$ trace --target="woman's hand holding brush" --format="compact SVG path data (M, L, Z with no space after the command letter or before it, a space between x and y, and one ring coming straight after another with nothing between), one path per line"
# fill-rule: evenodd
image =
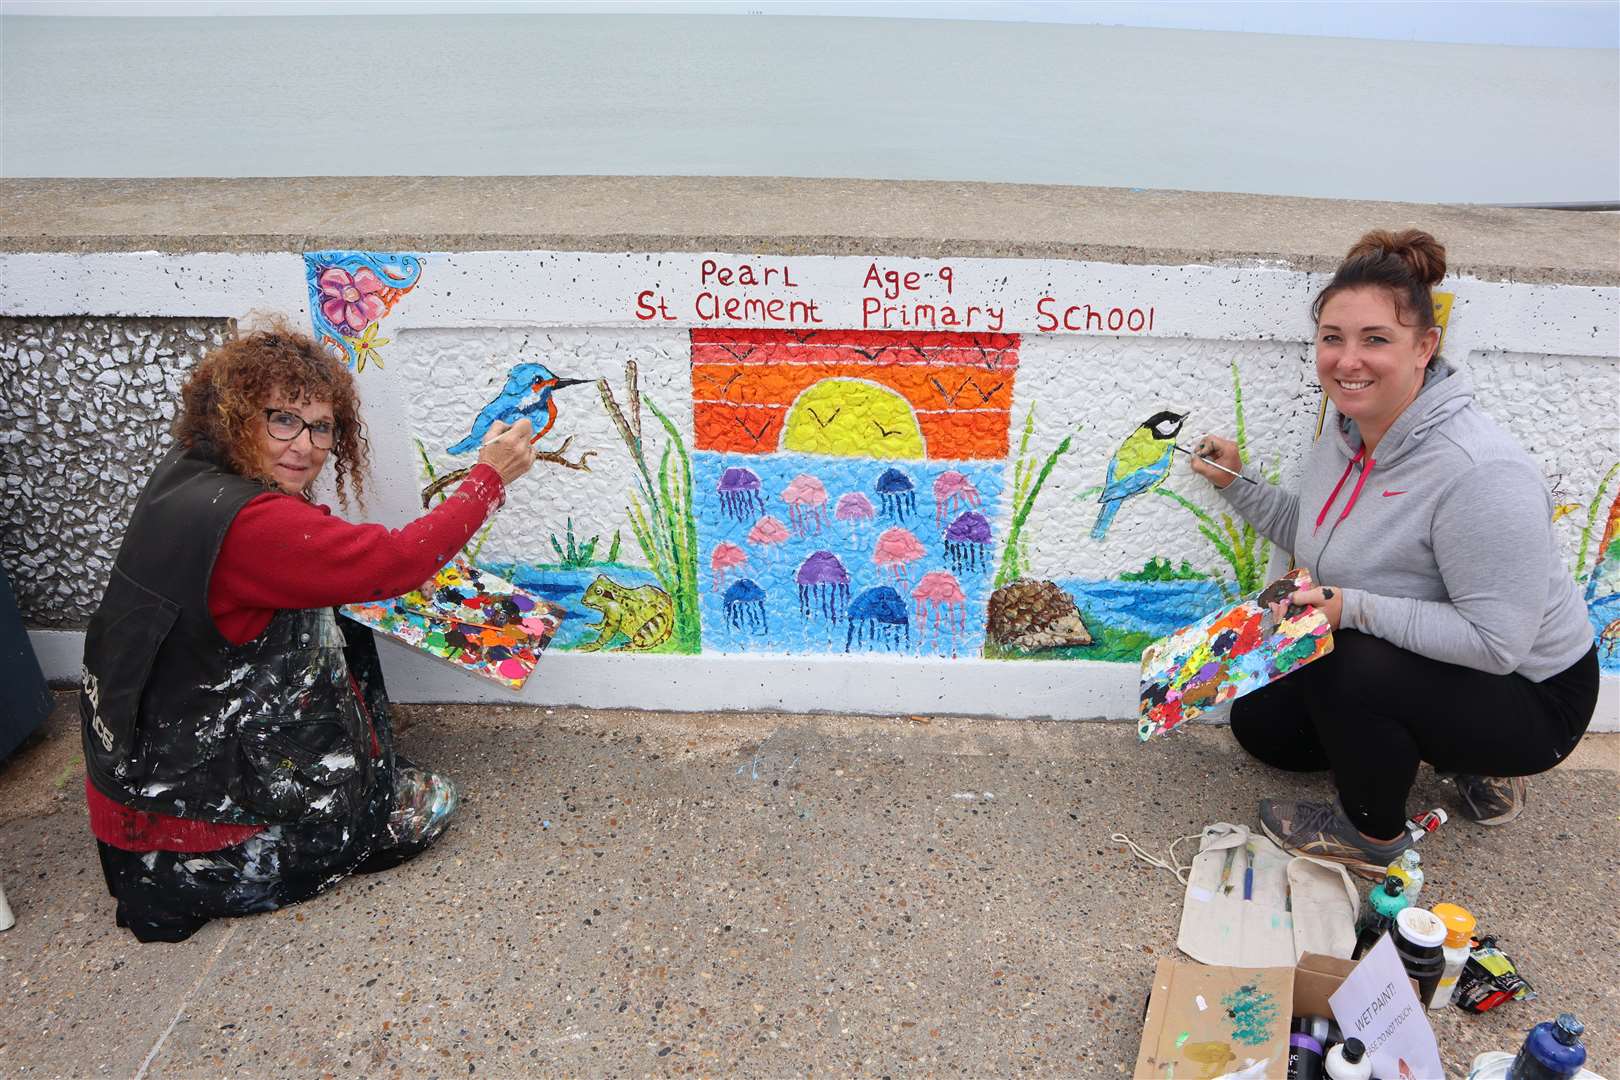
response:
M1236 479L1253 482L1250 478L1242 476L1243 463L1236 442L1207 434L1199 437L1189 449L1179 446L1175 448L1189 455L1192 470L1206 478L1217 488L1224 488Z

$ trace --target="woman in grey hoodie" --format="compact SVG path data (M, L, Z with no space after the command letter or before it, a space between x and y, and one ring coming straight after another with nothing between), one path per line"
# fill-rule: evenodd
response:
M1412 842L1404 828L1407 795L1421 760L1455 777L1466 817L1485 825L1505 824L1522 810L1526 776L1550 769L1574 749L1590 721L1598 691L1597 653L1581 595L1553 539L1551 496L1536 464L1514 439L1475 405L1471 378L1439 357L1431 287L1445 276L1445 248L1425 232L1370 232L1356 244L1315 302L1317 373L1333 407L1308 456L1297 494L1264 482L1240 484L1208 463L1243 469L1235 443L1208 435L1201 439L1192 464L1241 515L1309 570L1318 587L1295 593L1295 601L1320 606L1336 630L1333 653L1233 705L1230 724L1239 743L1259 760L1290 771L1332 770L1340 795L1332 804L1262 799L1261 826L1285 850L1335 860L1368 877L1376 876Z

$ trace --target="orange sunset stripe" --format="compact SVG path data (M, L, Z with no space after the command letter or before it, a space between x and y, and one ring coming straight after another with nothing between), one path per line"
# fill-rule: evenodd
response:
M930 459L1002 459L1008 454L1011 400L1018 357L1016 335L934 333L694 330L692 336L694 431L698 450L759 454L777 450L790 406L808 388L827 379L862 379L899 393L915 411Z

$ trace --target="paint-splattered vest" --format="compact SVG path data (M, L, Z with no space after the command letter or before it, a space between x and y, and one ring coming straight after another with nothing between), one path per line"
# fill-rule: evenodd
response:
M166 455L137 502L102 602L87 628L81 713L86 762L91 781L110 798L137 809L211 821L251 824L341 820L361 813L373 777L371 732L351 684L346 646L368 676L376 673L374 644L363 626L339 626L333 609L279 610L263 633L245 645L233 645L220 635L207 608L208 583L225 533L242 506L268 489L223 468L206 445Z

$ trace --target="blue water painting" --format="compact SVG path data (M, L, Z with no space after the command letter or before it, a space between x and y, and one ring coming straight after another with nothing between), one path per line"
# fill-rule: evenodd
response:
M1140 582L1107 580L1059 579L1058 584L1069 592L1085 615L1117 628L1142 632L1161 637L1190 624L1227 604L1220 583L1212 580L1193 580Z
M984 644L984 614L1003 538L996 525L1005 465L1001 462L883 461L789 453L764 456L701 452L694 454L694 511L697 519L703 649L715 652L978 656Z

